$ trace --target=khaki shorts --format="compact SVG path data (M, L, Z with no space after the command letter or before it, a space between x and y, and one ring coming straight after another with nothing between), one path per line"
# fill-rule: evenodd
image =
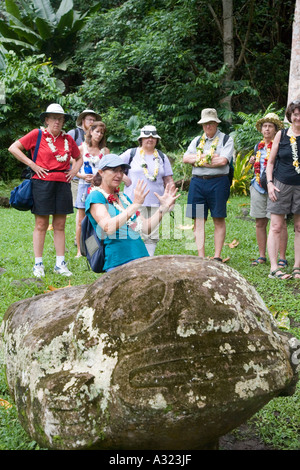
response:
M258 191L252 186L250 186L250 198L251 196L250 205L250 216L254 218L270 218L270 214L267 210L268 194L266 193L263 194Z
M276 192L277 200L273 203L269 198L267 207L271 214L276 214L280 215L285 214L300 214L300 185L287 185L278 181L279 180L274 179L274 184L281 192Z
M158 207L145 206L141 206L139 210L142 216L147 219L151 217L158 209ZM159 228L160 224L158 224L150 234L143 234L143 238L145 242L153 240L154 242L158 242L159 238Z

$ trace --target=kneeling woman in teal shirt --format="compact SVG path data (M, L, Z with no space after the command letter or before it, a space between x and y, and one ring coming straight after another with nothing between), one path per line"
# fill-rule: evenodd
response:
M138 181L137 185L134 191L134 198L133 203L124 193L119 193L118 188L122 182L124 171L131 167L122 161L118 155L112 154L107 154L102 158L98 172L101 177L101 185L93 187L85 202L85 211L91 222L99 238L104 239L105 253L105 258L104 271L108 271L116 267L136 259L149 256L146 248L141 236L142 233L150 233L160 222L164 214L170 210L179 196L174 185L168 184L163 195L155 194L161 204L158 209L149 220L144 218L139 214L139 209L143 203L145 198L149 191L146 186L142 181Z

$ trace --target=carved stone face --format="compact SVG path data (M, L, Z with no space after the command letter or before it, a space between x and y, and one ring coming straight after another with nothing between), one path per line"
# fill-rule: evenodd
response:
M205 448L219 437L242 423L294 380L294 375L288 356L288 339L275 328L272 318L258 294L236 271L222 264L189 256L163 256L133 262L106 274L86 289L66 291L63 303L58 290L56 302L52 304L52 320L49 310L41 317L41 306L45 304L45 299L40 299L39 322L31 327L26 357L35 371L36 379L28 378L20 388L15 386L22 381L11 376L11 387L20 391L19 407L24 415L23 424L37 441L52 448L173 449ZM24 404L24 389L31 385L31 399ZM60 326L53 335L48 331L56 321ZM42 439L38 434L37 428L48 429ZM58 313L57 302L65 307ZM59 434L62 444L53 438ZM32 424L32 415L39 416ZM74 437L71 443L70 431ZM33 336L36 340L33 348Z

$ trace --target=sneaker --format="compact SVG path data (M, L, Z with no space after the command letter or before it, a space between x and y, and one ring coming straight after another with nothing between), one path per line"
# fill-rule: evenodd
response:
M66 276L71 276L72 274L67 267L67 266L64 260L60 266L56 266L54 267L54 271L55 273L60 274Z
M38 263L34 265L33 270L33 275L38 278L46 276L45 275L44 271L44 267L43 263Z

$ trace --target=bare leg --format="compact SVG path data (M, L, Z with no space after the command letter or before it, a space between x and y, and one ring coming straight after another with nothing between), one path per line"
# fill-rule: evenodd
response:
M49 216L47 215L35 215L35 227L33 233L33 244L34 254L36 258L38 257L42 257L43 253L44 246L46 233L49 225Z
M77 252L77 257L81 256L80 247L81 226L81 223L85 216L85 210L83 209L77 209L76 220L76 234Z
M205 219L195 218L194 221L194 232L195 240L199 257L205 257Z
M265 258L266 256L267 235L267 230L268 218L257 218L256 221L256 236L259 252L259 257Z
M284 221L285 216L281 214L280 215L276 214L271 214L271 221L267 244L271 267L271 273L277 269L278 269L277 260L280 243L281 234L283 229ZM290 276L286 274L283 278L287 278ZM278 274L283 273L279 271Z
M215 252L214 257L216 258L220 258L221 256L221 252L224 244L226 233L226 227L225 218L213 218L215 230L214 237L215 248Z
M56 214L54 215L53 216L53 224L52 222L54 233L54 243L57 257L58 256L64 256L65 252L65 229L66 215L64 214Z

